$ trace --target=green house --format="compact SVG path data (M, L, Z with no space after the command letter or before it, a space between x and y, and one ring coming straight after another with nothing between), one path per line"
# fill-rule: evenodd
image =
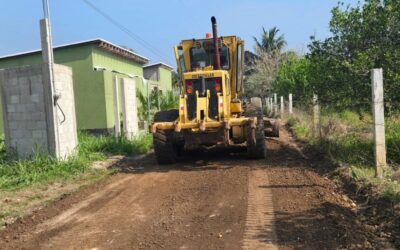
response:
M164 63L159 62L161 63L146 65L143 67L144 71L143 73L145 78L149 80L149 81L152 86L156 86L163 93L164 93L168 91L172 91L172 77L171 72L173 71L173 67Z
M150 60L145 57L140 55L129 49L114 44L102 39L94 39L86 41L63 45L54 47L54 57L55 63L65 65L72 68L73 72L75 103L77 123L78 129L97 131L101 132L105 130L111 131L114 127L113 80L116 78L133 77L138 90L143 92L146 88L143 83L144 67ZM26 65L38 64L42 63L41 50L33 51L0 57L0 69L18 67ZM160 69L160 77L151 81L152 86L156 86L165 91L171 89L171 71L168 75L165 69ZM0 125L0 129L3 130L3 123L1 120ZM160 80L165 81L160 84Z

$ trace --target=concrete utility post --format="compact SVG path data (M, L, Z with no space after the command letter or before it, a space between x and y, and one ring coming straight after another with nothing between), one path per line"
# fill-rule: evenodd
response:
M53 105L46 105L46 111L47 115L46 117L48 128L50 132L48 138L49 150L51 154L58 156L60 148L60 143L58 135L58 119L56 106L57 104L55 87L54 86L54 59L52 41L49 6L47 0L43 0L43 9L44 19L40 19L41 44L42 50L43 70L43 83L45 91L45 99L46 103L50 103Z
M284 99L282 95L280 98L280 113L282 117L284 113Z
M114 114L114 122L115 130L114 128L115 133L115 137L119 137L121 134L121 123L120 119L119 98L119 83L118 76L116 75L114 75L113 84L113 88Z
M278 112L278 106L277 99L277 95L278 94L274 93L274 113L277 114Z
M292 99L292 95L290 92L289 97L289 114L292 114L293 112L293 106Z
M376 176L379 178L383 178L384 168L386 168L386 156L385 133L384 108L383 87L383 69L372 69L371 74L372 99L373 103L372 106L373 116L374 138L374 151L376 171Z
M320 108L319 104L318 95L314 93L313 96L313 133L315 137L320 136Z

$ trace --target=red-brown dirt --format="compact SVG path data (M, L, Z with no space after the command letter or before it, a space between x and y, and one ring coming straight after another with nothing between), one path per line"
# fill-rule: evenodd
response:
M280 141L268 139L268 158L264 160L249 160L239 153L231 154L219 151L209 152L197 152L189 154L177 164L166 167L157 165L152 155L136 162L126 162L119 173L101 182L70 195L27 217L21 219L0 232L0 249L244 249L347 249L390 248L386 241L378 239L367 231L357 217L355 203L345 195L341 191L333 182L310 167L311 163L322 164L318 159L305 159L287 132L283 129Z

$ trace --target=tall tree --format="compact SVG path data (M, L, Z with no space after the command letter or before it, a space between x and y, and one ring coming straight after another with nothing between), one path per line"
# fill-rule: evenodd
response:
M313 39L309 46L310 52L307 56L311 64L310 79L315 91L321 96L320 100L325 100L329 104L336 107L349 108L364 110L368 110L371 97L370 86L370 69L378 67L384 69L384 81L386 108L389 112L399 110L398 101L400 97L400 21L400 0L365 0L363 4L359 3L356 7L345 6L342 2L332 10L332 18L330 23L331 37L321 41Z
M263 31L261 35L261 39L259 40L255 37L253 37L256 44L256 51L260 50L267 53L280 53L282 50L286 45L287 44L283 34L278 36L278 34L280 30L275 26L274 27L268 30L268 32L263 26L262 29Z
M248 77L246 78L246 82L245 86L247 95L248 94L251 96L264 96L268 95L272 88L272 85L275 80L278 68L282 61L285 57L285 53L281 54L282 50L286 44L283 34L278 36L279 30L276 26L267 31L263 28L263 32L261 36L261 42L254 36L255 44L255 48L257 55L258 55L250 69L245 70L253 73Z

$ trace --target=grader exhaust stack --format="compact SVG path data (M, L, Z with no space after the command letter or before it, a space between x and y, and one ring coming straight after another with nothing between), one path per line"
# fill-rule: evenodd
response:
M265 158L264 124L262 108L260 98L256 97L243 99L243 91L244 41L235 36L224 36L218 37L216 17L211 17L213 38L207 36L203 38L182 40L180 44L175 47L175 55L179 73L182 78L178 109L167 110L156 113L151 129L153 135L154 151L159 164L170 164L176 162L181 154L188 150L206 147L243 147L250 158Z
M218 37L217 26L216 19L214 16L211 18L212 26L213 38L213 42L215 50L214 62L214 68L215 70L219 70L221 69L220 54L219 48Z

